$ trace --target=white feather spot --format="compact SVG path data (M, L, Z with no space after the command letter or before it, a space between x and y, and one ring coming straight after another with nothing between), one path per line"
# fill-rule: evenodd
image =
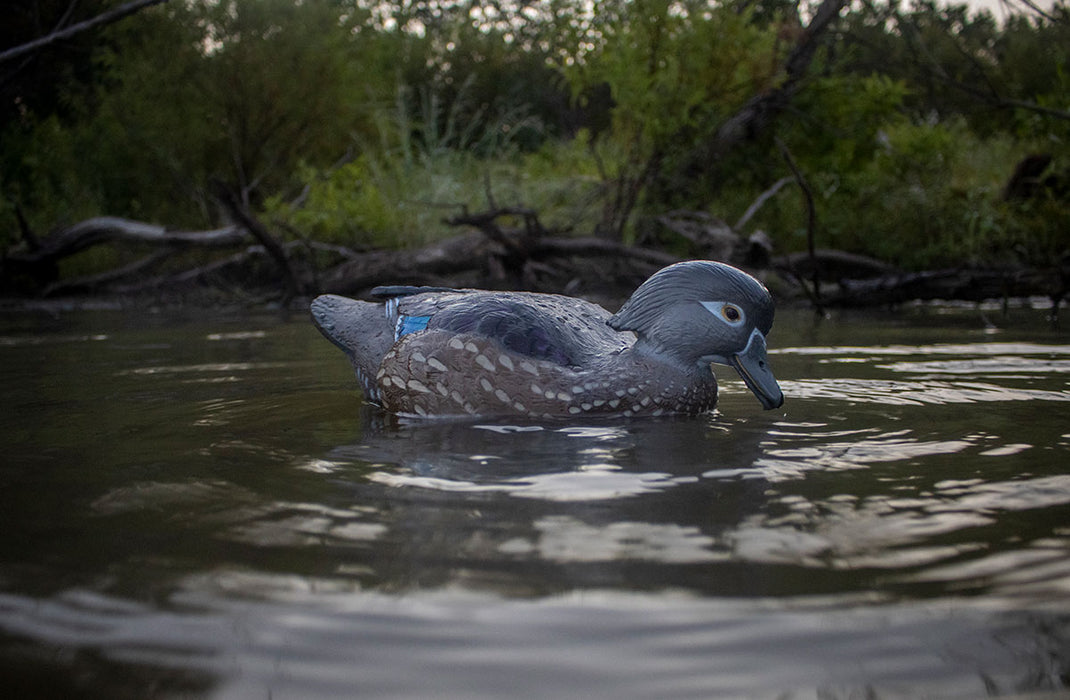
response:
M649 396L645 396L640 400L640 405L644 407L649 406L651 402L651 398Z
M491 372L495 372L496 368L489 358L482 354L478 354L475 359L476 364L485 369Z
M584 388L582 386L578 385L574 385L571 389L571 391L575 394L580 394L584 392Z
M581 411L580 407L575 406L571 406L568 410L570 414L577 414L581 412Z
M504 403L510 403L511 399L509 395L502 389L497 389L494 393L497 398Z
M593 406L596 407L600 407L604 405L606 403L605 400L599 399L593 401Z
M447 387L441 382L437 382L435 386L435 390L444 397L448 395L449 391Z
M419 404L414 404L413 408L416 413L422 416L427 416L427 411Z
M543 389L533 382L530 387L531 390L534 394L539 395L543 394Z
M413 361L421 363L426 363L426 357L421 353L417 351L417 352L412 353L411 357Z
M558 392L556 395L557 398L562 401L571 401L572 398L571 395L564 392Z
M612 408L617 408L620 403L620 399L613 399L608 402L608 405Z
M438 371L443 372L447 371L447 366L437 359L432 357L427 360L428 365L432 368Z
M465 348L463 341L457 338L451 338L448 344L450 347L459 350Z
M517 411L522 412L526 412L526 408L523 403L518 402L514 402L513 406Z
M625 396L626 392L626 391L622 389L616 391L615 394L617 397L621 397Z
M515 368L513 361L507 356L503 354L498 356L498 363L512 372Z
M535 365L530 362L526 361L522 361L520 365L521 369L533 375L538 375L538 370Z
M544 396L548 399L553 399L556 395L554 391L552 390L547 390L544 394Z
M464 398L458 391L454 390L450 392L450 398L455 402L460 405L465 403Z
M493 391L493 387L491 383L485 378L480 378L480 384L485 391L489 392Z
M580 406L583 411L587 411L591 410L593 404L585 402L580 404L582 405Z
M464 344L464 349L472 353L478 353L478 348L473 342L469 341Z
M414 391L422 393L430 393L430 391L424 384L419 381L415 379L410 379L407 383L408 388ZM394 381L397 383L397 380Z

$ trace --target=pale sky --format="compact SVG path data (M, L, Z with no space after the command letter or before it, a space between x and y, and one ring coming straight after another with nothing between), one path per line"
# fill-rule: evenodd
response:
M1005 17L1007 13L1008 7L1018 12L1028 9L1028 4L1024 3L1020 0L966 0L966 3L972 7L988 9L995 17L1000 18ZM1055 4L1056 0L1029 0L1030 3L1044 10L1048 10Z

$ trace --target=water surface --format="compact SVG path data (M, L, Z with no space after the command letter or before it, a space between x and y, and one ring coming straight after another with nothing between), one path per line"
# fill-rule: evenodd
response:
M363 405L347 362L301 315L110 312L8 314L0 319L0 378L4 386L0 496L0 678L26 696L272 698L410 697L803 698L950 698L1066 692L1070 674L1070 336L1046 325L1041 311L1014 308L1009 318L971 307L923 307L879 315L841 315L818 322L807 312L781 312L771 338L771 360L788 399L783 409L765 412L726 367L719 411L702 417L547 423L399 421Z

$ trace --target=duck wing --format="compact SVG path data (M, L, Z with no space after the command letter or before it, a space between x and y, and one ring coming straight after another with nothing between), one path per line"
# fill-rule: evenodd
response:
M505 349L516 354L569 367L583 367L595 358L628 347L631 334L616 332L608 326L609 312L600 306L583 300L556 295L515 292L496 292L472 290L433 290L401 287L389 289L403 292L386 300L388 318L394 322L395 339L427 329L479 336L497 341Z

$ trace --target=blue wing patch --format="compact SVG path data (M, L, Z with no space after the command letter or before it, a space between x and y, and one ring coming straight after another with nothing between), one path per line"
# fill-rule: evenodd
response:
M408 334L423 330L426 328L432 316L409 316L399 315L395 327L395 341Z

